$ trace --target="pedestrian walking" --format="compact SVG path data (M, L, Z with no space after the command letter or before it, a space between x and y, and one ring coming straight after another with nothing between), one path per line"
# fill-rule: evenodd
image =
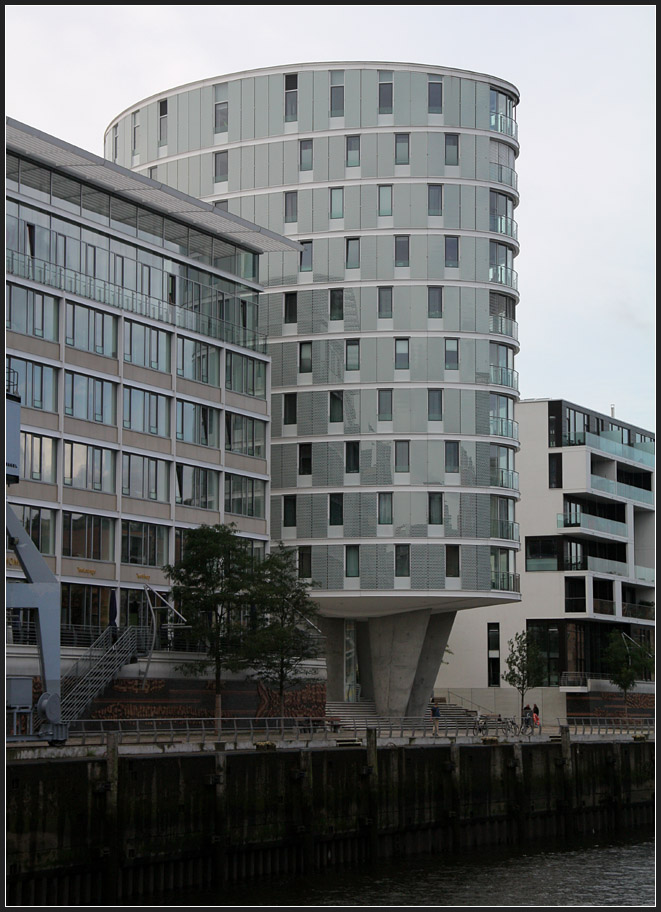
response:
M439 736L439 726L441 714L440 708L439 704L432 700L431 714L432 722L432 732L433 736Z

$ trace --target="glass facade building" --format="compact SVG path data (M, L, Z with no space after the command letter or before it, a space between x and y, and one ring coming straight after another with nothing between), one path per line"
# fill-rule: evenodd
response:
M299 573L313 580L325 622L329 700L374 699L379 713L420 715L427 705L456 611L520 599L516 561L519 539L514 510L519 494L516 471L518 376L513 364L519 348L516 317L519 295L514 261L519 251L517 227L517 88L503 80L472 72L412 64L347 62L271 68L218 77L166 91L133 105L111 122L105 137L106 157L300 242L300 252L270 252L260 263L264 293L259 317L272 359L272 437L271 536L299 549ZM160 111L167 111L167 142L161 142ZM137 145L131 127L137 118L141 126Z

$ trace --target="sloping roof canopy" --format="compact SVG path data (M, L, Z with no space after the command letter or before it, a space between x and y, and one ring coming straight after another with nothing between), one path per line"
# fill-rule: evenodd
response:
M301 249L298 242L281 236L208 203L196 199L176 190L12 119L6 118L6 145L8 151L27 156L41 163L119 195L135 204L153 208L162 214L178 219L198 229L222 236L256 253L281 252Z

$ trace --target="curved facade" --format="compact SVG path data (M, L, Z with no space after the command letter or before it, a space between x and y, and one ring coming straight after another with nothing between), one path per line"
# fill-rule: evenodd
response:
M272 536L299 548L299 573L315 580L326 628L329 700L375 698L378 711L399 715L421 713L429 698L456 610L518 600L515 556L519 546L514 510L519 491L515 466L518 437L515 419L518 290L514 261L519 249L514 211L517 204L517 88L501 80L471 72L411 64L350 62L271 68L219 77L174 89L134 105L110 124L105 137L105 156L300 242L303 251L268 254L261 263L260 328L268 334L272 364Z

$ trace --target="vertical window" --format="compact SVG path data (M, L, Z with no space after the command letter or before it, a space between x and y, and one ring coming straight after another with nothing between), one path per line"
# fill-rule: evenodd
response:
M312 259L312 243L311 239L306 241L301 241L302 250L300 254L300 263L299 272L308 272L312 271L313 264Z
M430 286L428 289L428 318L439 319L443 317L443 306L442 287L438 286Z
M378 494L378 524L383 525L392 525L393 521L392 498L392 493L388 492Z
M395 134L395 164L409 164L409 134Z
M215 100L214 107L214 134L227 132L228 128L228 102L220 98L221 93L226 92L226 85L217 85L213 87Z
M379 421L392 421L392 389L381 389L377 391L377 417Z
M299 343L299 373L312 373L312 342L310 341Z
M168 140L167 127L167 122L168 104L167 99L159 101L158 139L158 145L166 145Z
M295 292L284 293L284 322L287 324L297 323L297 293Z
M445 267L459 267L459 238L455 236L445 236Z
M392 185L378 185L378 216L392 216Z
M359 552L359 545L347 545L345 548L345 576L351 578L359 577L360 573Z
M499 623L487 623L487 630L488 666L488 687L496 687L500 686L500 627Z
M454 166L459 164L459 134L445 134L445 164L447 165Z
M283 423L286 425L295 425L297 422L297 393L285 393L283 397Z
M131 148L133 155L138 151L139 139L140 117L140 111L136 111L131 114Z
M330 71L330 117L340 117L344 116L344 71Z
M395 577L403 578L404 577L410 577L410 546L400 544L395 546Z
M409 236L395 236L394 242L395 244L395 267L408 267L410 263L409 256L409 250L410 240Z
M549 472L549 488L562 488L563 484L562 471L562 453L557 453L555 454L549 454L548 462Z
M407 440L397 440L395 443L395 472L400 473L407 473L410 471L409 450L409 446L410 442Z
M303 444L299 444L298 461L298 475L312 475L312 443L305 443Z
M296 513L296 495L285 495L283 498L283 527L295 527L297 522Z
M446 545L445 553L446 559L446 577L456 578L460 576L460 545Z
M396 370L409 370L409 339L405 338L399 338L395 340L395 364L394 366Z
M345 369L348 371L360 370L360 344L359 340L347 340L346 345L346 352Z
M428 523L431 525L443 525L443 494L439 492L430 492L428 496Z
M445 369L450 370L458 370L459 366L459 339L445 339Z
M442 421L442 389L428 389L428 421Z
M428 113L442 113L442 86L441 77L429 75L428 80Z
M299 171L305 171L312 170L313 166L313 139L299 140Z
M224 182L228 180L228 151L214 152L214 182Z
M292 223L297 222L298 218L297 195L297 191L292 191L284 193L284 219L285 223Z
M346 268L360 268L360 238L346 238Z
M393 111L393 83L392 81L393 75L391 71L379 71L378 104L378 114L391 114Z
M393 295L393 291L392 287L378 287L378 319L392 319L393 312L392 307Z
M330 391L329 396L329 422L334 423L343 422L343 391Z
M112 131L112 158L113 162L116 162L118 157L118 125L114 124Z
M343 307L344 297L344 289L330 289L329 314L329 318L331 321L342 320L344 319Z
M459 441L445 441L445 473L457 473L460 471L459 460Z
M344 193L343 188L331 188L329 206L331 219L344 218Z
M343 493L331 493L329 496L329 525L335 526L339 526L343 525Z
M360 166L360 135L346 136L346 167L356 167Z
M345 444L345 473L350 474L359 473L360 469L359 450L359 441L347 441Z
M311 564L311 546L299 546L298 551L298 577L302 579L311 579L312 575Z
M428 184L428 216L442 216L442 185L436 184Z
M284 78L285 86L285 122L291 122L297 121L298 117L297 100L297 74L286 74Z

